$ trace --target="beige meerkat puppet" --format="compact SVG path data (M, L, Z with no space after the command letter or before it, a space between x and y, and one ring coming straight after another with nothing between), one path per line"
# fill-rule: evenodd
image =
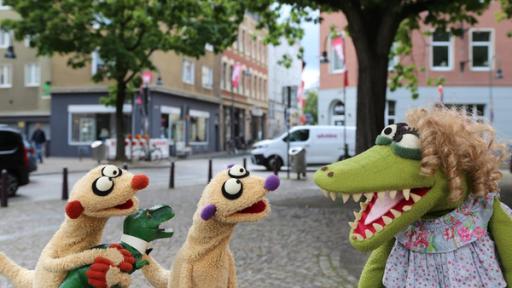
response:
M144 175L135 175L112 165L103 165L95 168L90 171L75 184L65 209L67 217L60 227L43 250L36 267L33 271L20 267L0 252L0 275L5 275L16 287L25 288L31 287L38 288L53 288L59 286L70 270L100 261L111 265L101 273L95 273L91 279L90 284L95 287L110 287L114 285L125 287L130 284L130 275L122 272L132 270L133 258L125 250L118 248L97 249L91 248L100 244L106 222L111 216L127 216L138 210L138 201L134 194L148 185L149 181L148 177Z
M152 285L158 288L200 288L204 287L217 288L236 287L237 283L235 262L229 244L231 236L237 223L261 220L270 213L270 205L265 196L270 191L276 190L279 185L279 178L273 175L264 179L249 175L249 171L238 165L234 165L216 175L206 187L198 203L198 208L193 217L193 224L188 233L186 241L179 251L170 271L164 269L152 258L147 256L151 264L143 268L144 275Z

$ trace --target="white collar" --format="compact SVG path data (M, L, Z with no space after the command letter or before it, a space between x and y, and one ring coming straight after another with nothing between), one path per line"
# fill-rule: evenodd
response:
M120 241L125 243L129 245L135 249L140 253L143 255L146 254L146 251L148 247L149 242L146 241L142 239L129 235L123 234Z

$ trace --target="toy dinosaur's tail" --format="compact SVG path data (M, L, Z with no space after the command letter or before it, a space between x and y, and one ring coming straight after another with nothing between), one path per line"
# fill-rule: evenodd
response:
M145 277L150 283L153 287L158 288L167 288L170 280L170 271L165 269L150 256L143 258L149 261L150 264L142 268Z
M33 287L34 271L26 269L18 265L10 259L3 253L0 252L0 275L4 276L10 280L14 285L14 286L20 288Z

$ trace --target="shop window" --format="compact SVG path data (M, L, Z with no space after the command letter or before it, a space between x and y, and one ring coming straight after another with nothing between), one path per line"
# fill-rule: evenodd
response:
M183 120L181 120L179 113L163 113L161 121L161 138L169 139L171 146L178 142L184 142L184 130L185 124Z
M105 140L115 136L115 113L71 113L71 127L70 144L88 144L96 140ZM129 114L124 114L123 118L125 129L125 134L129 134L131 129L131 119Z
M189 135L189 142L196 143L207 143L209 113L200 111L191 111L189 119L190 128Z
M40 85L40 68L39 64L35 63L30 63L32 64L26 64L25 67L25 86L30 87L36 87Z
M492 41L492 31L488 30L485 31L479 30L477 31L472 31L470 35L471 35L470 43L471 61L471 68L474 70L481 70L485 71L491 69L492 53L493 48Z

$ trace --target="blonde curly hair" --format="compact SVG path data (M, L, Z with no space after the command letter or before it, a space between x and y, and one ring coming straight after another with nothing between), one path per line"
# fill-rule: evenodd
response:
M499 192L498 182L502 176L499 167L501 163L507 156L505 145L496 142L494 129L489 125L477 122L469 117L465 111L437 106L429 109L414 109L407 114L407 121L408 125L418 130L422 149L421 170L421 175L432 176L437 169L441 169L449 179L450 197L451 201L459 200L463 195L462 180L461 175L466 174L469 178L472 193L483 196L490 192Z

